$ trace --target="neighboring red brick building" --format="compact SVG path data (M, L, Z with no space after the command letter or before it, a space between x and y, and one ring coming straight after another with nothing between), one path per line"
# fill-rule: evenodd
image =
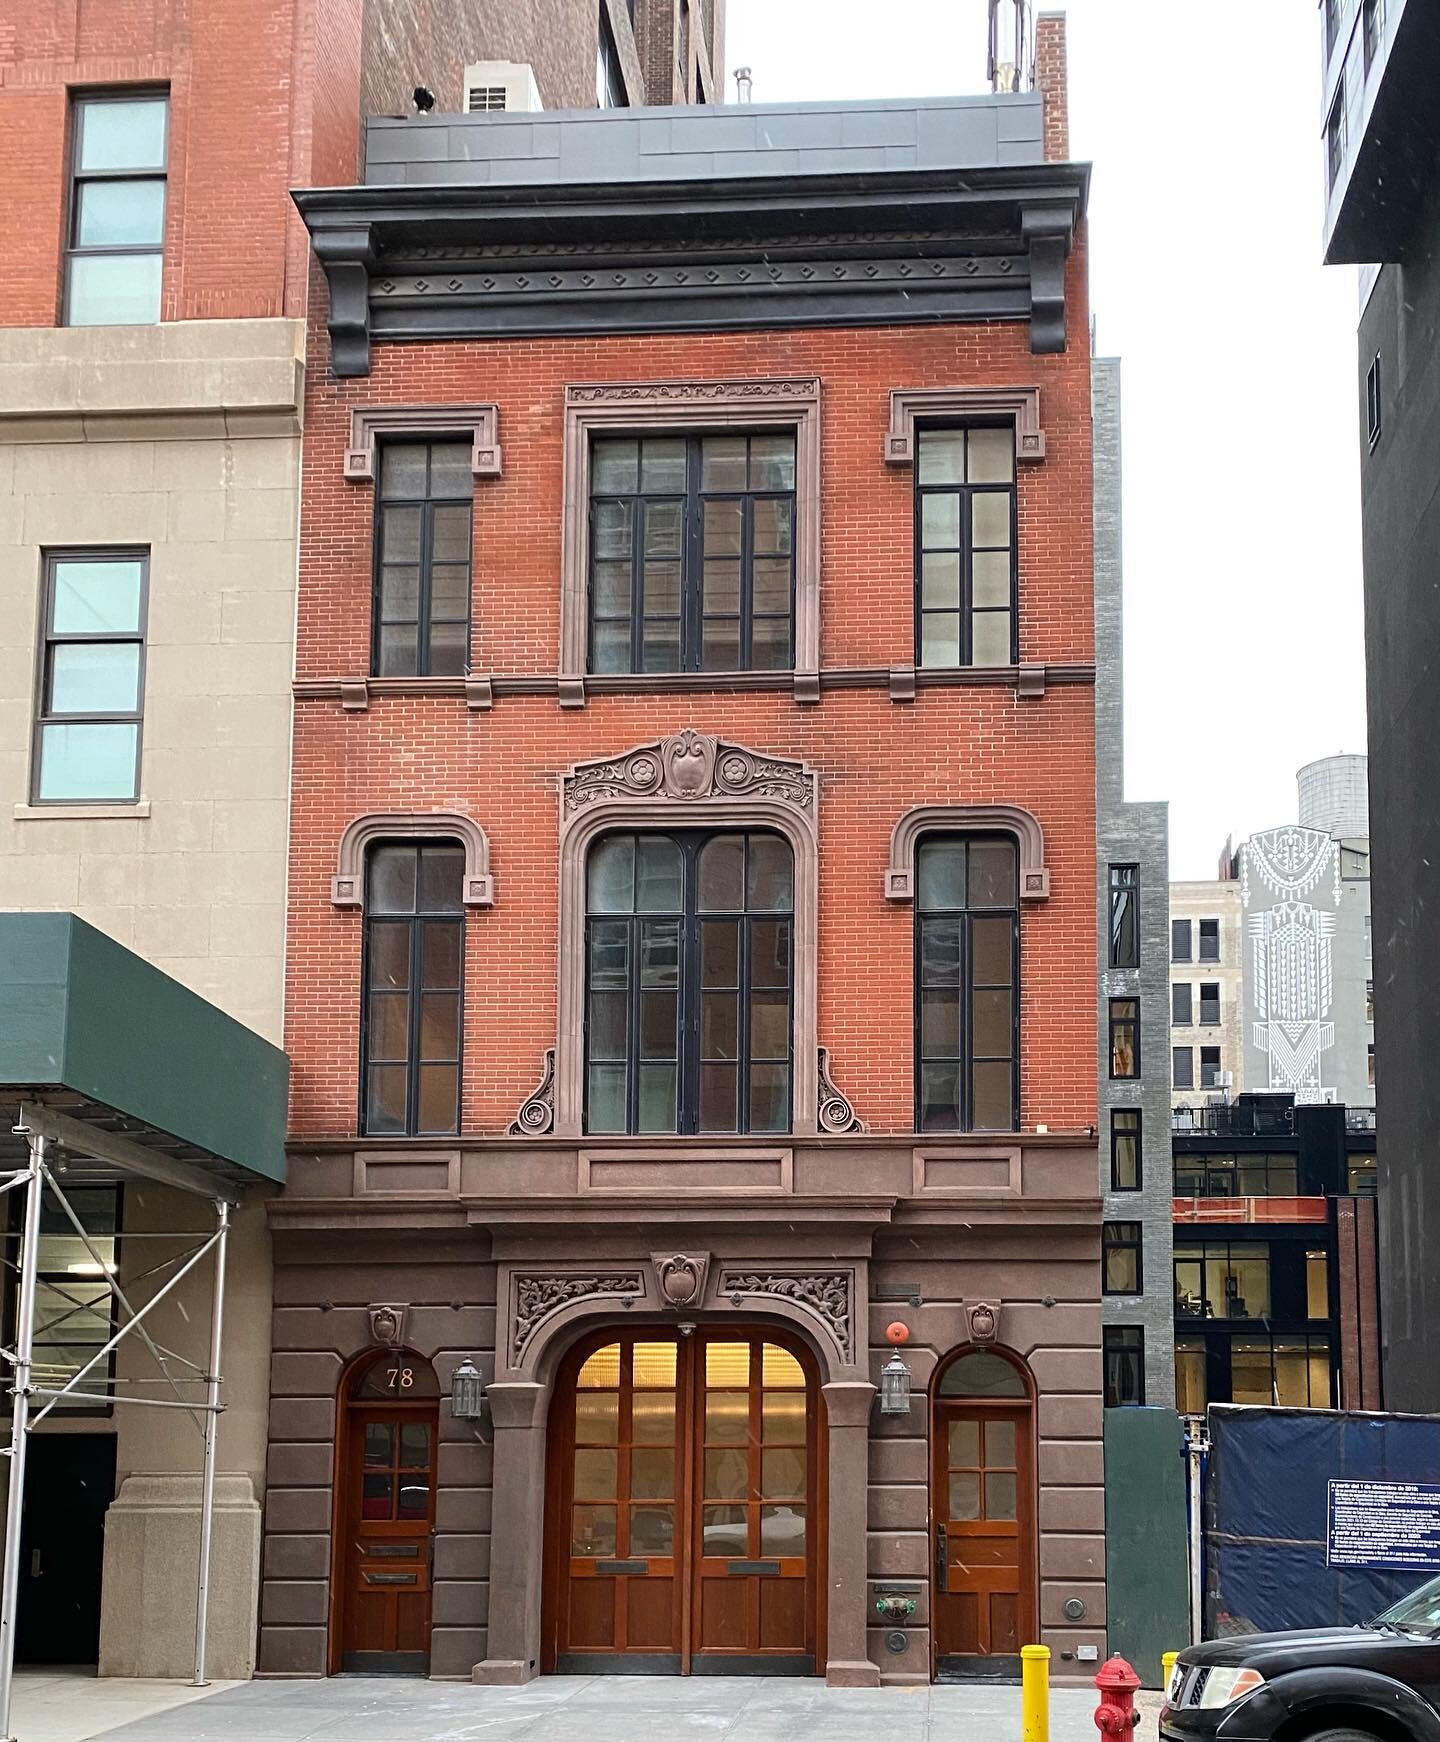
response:
M1104 1642L1096 1099L1090 396L1081 167L1045 159L1039 95L911 103L371 124L367 186L297 196L331 287L308 393L292 812L287 1037L293 1068L291 1188L273 1206L277 1297L262 1669L411 1668L505 1683L551 1668L818 1673L845 1684L987 1670L1043 1637L1075 1674ZM484 1420L465 1418L464 1356L487 1383Z

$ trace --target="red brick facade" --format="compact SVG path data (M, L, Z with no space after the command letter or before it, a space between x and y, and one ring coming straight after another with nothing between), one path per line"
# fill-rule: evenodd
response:
M1039 384L1047 458L1019 471L1019 633L1022 664L1083 665L1092 659L1088 354L1081 343L1060 357L1032 357L1021 324L379 347L370 379L349 384L312 370L308 415L297 674L304 684L362 677L368 668L373 488L342 477L352 405L496 402L505 471L475 487L472 668L493 676L551 678L551 694L500 697L490 711L470 711L459 694L372 693L366 711L343 711L336 700L301 697L296 713L287 1021L296 1137L356 1132L361 919L329 904L338 838L351 819L370 811L463 810L488 833L497 904L468 919L463 1133L501 1133L533 1086L555 1029L558 779L569 766L688 726L810 764L820 774L819 1040L831 1050L838 1079L872 1132L901 1132L912 1127L912 911L882 896L891 829L916 803L1010 803L1030 809L1043 825L1052 895L1022 915L1022 1126L1078 1130L1095 1122L1093 711L1088 683L1051 683L1042 696L1022 699L1011 682L922 689L914 702L892 703L887 688L825 689L817 706L780 692L592 696L582 711L561 708L552 689L559 659L563 388L571 382L729 379L791 370L822 381L821 670L880 673L913 663L912 473L881 460L893 387ZM1083 252L1071 261L1072 333L1086 332Z

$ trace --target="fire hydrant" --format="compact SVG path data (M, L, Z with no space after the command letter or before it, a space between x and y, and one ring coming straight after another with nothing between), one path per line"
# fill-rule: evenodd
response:
M1141 1720L1134 1704L1134 1695L1140 1684L1140 1678L1126 1660L1116 1655L1107 1660L1095 1677L1095 1684L1101 1700L1094 1714L1094 1722L1103 1737L1128 1738Z

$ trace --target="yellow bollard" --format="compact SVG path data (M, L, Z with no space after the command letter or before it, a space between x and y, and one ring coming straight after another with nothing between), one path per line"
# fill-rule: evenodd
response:
M1049 1742L1049 1709L1048 1668L1051 1649L1042 1645L1026 1645L1021 1648L1022 1670L1022 1742Z
M1162 1654L1162 1691L1168 1691L1170 1677L1179 1655L1178 1651L1170 1651Z

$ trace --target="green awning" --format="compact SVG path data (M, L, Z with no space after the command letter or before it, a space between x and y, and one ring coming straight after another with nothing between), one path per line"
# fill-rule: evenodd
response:
M77 916L66 913L0 913L0 1106L12 1113L25 1101L39 1101L76 1120L236 1183L255 1178L283 1183L289 1064L284 1052ZM8 1148L13 1117L6 1117L0 1135Z

